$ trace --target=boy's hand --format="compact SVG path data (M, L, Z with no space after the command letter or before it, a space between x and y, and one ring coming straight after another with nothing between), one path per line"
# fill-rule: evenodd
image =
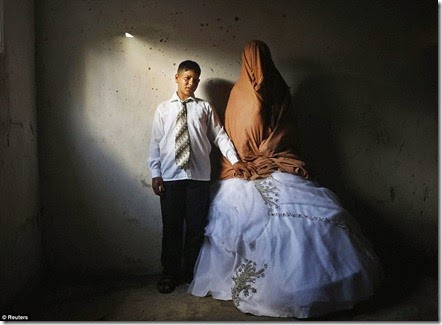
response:
M164 194L165 190L164 182L163 181L162 177L154 177L156 178L152 178L152 187L155 194L161 196Z
M233 165L234 172L235 170L235 175L242 178L246 178L247 179L251 177L251 171L246 163L239 161Z

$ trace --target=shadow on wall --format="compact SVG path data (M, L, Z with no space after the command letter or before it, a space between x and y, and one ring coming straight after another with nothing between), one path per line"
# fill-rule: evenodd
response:
M402 111L411 107L407 102L414 100L404 97L401 91L394 90L384 84L362 79L355 76L314 73L303 80L292 95L298 118L300 156L304 158L313 177L322 185L330 189L337 194L343 205L355 218L361 226L363 232L372 242L386 272L386 294L390 299L399 298L411 289L419 280L416 274L420 276L437 274L437 252L424 249L437 239L437 220L433 214L437 211L436 200L431 204L412 196L410 186L424 186L412 183L411 172L415 166L405 158L399 157L414 135L415 129L402 129L416 119L412 112ZM414 212L420 209L427 210L427 234L430 238L410 236L410 232L419 232L419 228L412 228L416 221ZM422 147L417 144L409 145L408 150L413 153L418 148L420 156L432 156L437 150L437 141L431 142L431 133L427 145ZM437 123L433 124L434 112L431 108L431 99L424 118L431 127L437 139ZM430 159L420 162L430 169L423 177L427 179L437 178L437 171L433 166L433 161ZM404 197L396 197L392 189L396 189ZM404 228L399 228L406 220L409 224ZM402 169L407 173L401 174Z
M160 264L159 255L161 239L161 227L158 198L150 195L151 187L143 179L148 147L143 147L149 137L139 138L144 132L136 133L142 122L148 119L145 110L136 110L126 102L128 95L123 81L113 75L113 65L121 64L118 53L96 64L102 53L91 47L81 60L71 60L60 91L55 94L49 94L41 89L38 93L39 124L45 144L40 148L42 164L42 185L44 216L44 236L49 276L102 278L159 273ZM48 80L46 71L41 71L39 85L43 89ZM109 85L109 89L102 86L103 82ZM133 162L142 160L141 165Z
M60 171L56 165L49 169L51 173L56 173L64 180L58 182L55 189L52 184L47 184L43 178L46 194L52 196L50 201L45 202L44 210L51 212L44 214L51 220L46 220L47 226L45 227L46 253L49 277L60 276L64 279L70 276L74 278L106 278L125 277L129 275L142 275L156 272L160 263L156 256L160 246L161 234L160 227L151 227L146 217L155 210L155 202L150 202L147 194L148 188L142 193L136 179L123 168L120 162L98 142L93 141L88 133L78 134L76 141L60 130L57 133L57 147L67 149L60 153L58 160L64 170ZM85 141L90 143L81 145L81 150L88 150L90 156L79 150L77 141ZM58 126L63 129L64 122ZM64 216L58 219L53 216ZM66 129L73 126L66 125Z
M403 126L415 119L414 115L406 111L412 108L407 102L413 100L405 97L396 88L401 88L402 84L391 87L391 84L362 79L358 76L320 73L321 71L307 62L303 62L302 67L296 66L294 74L298 81L298 87L292 92L294 105L297 112L300 153L313 177L323 186L329 188L338 195L343 205L357 220L363 231L373 244L389 277L394 278L393 284L402 290L413 283L406 277L416 271L420 274L435 274L437 267L434 261L435 252L425 248L434 238L434 232L426 232L430 238L428 242L418 243L422 238L409 236L409 230L413 231L414 218L413 211L420 208L425 203L412 196L410 185L423 187L422 183L410 184L411 174L395 173L396 170L409 172L415 166L401 156L409 145L408 151L415 154L417 143L408 143L408 137L414 137L414 130L403 130ZM206 99L215 107L220 118L224 121L224 113L233 83L220 79L211 79L205 85ZM212 153L213 170L211 179L216 180L219 170L219 151L215 147ZM427 207L427 228L437 228L433 219L434 205ZM408 229L401 229L396 225L401 223L405 213L410 215ZM431 124L433 112L430 105L426 105L426 119ZM430 173L426 176L431 178L436 171L431 172L431 161L422 161L430 167ZM436 150L430 143L422 154ZM414 201L414 205L404 205L403 201ZM411 77L404 80L408 85ZM397 194L391 189L397 189Z
M225 112L230 93L234 85L234 83L230 81L222 79L216 79L209 79L204 86L204 90L207 95L206 99L210 102L215 109L222 123L224 123Z
M230 93L233 87L234 83L223 79L219 79L209 79L204 85L204 91L207 95L207 98L205 98L214 108L223 125L224 123L225 112ZM220 151L216 146L212 145L212 149L210 155L211 163L212 167L211 176L211 180L212 182L218 179L220 171L220 163L222 155Z

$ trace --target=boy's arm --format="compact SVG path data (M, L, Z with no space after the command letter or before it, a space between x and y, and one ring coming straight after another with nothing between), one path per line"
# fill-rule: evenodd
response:
M223 127L220 121L218 116L211 106L209 106L209 112L207 118L209 138L220 150L223 155L227 158L232 165L240 161L233 144L231 140L228 136Z
M225 131L215 111L210 106L210 113L208 117L209 129L210 137L213 142L217 145L223 155L229 160L238 176L248 178L251 176L251 171L246 163L242 162L239 158L233 144L231 140Z

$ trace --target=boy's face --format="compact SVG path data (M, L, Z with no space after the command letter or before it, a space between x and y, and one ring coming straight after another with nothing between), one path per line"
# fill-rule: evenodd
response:
M176 83L178 84L178 88L177 93L179 97L183 100L184 100L193 95L197 88L200 80L199 79L199 74L192 70L180 70L175 76Z

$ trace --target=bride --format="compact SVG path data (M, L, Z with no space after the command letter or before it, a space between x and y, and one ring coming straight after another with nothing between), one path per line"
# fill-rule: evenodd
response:
M268 47L263 41L250 41L243 50L240 77L232 89L225 113L225 127L236 148L241 160L247 163L253 172L251 177L246 179L236 174L227 159L222 161L220 179L216 185L210 210L205 240L195 267L194 278L188 289L189 294L202 297L211 295L214 299L231 300L241 312L264 316L305 318L314 317L341 310L351 309L355 304L372 296L380 282L382 271L377 257L353 218L340 204L335 194L310 179L304 163L295 155L295 121L289 88L274 64Z

